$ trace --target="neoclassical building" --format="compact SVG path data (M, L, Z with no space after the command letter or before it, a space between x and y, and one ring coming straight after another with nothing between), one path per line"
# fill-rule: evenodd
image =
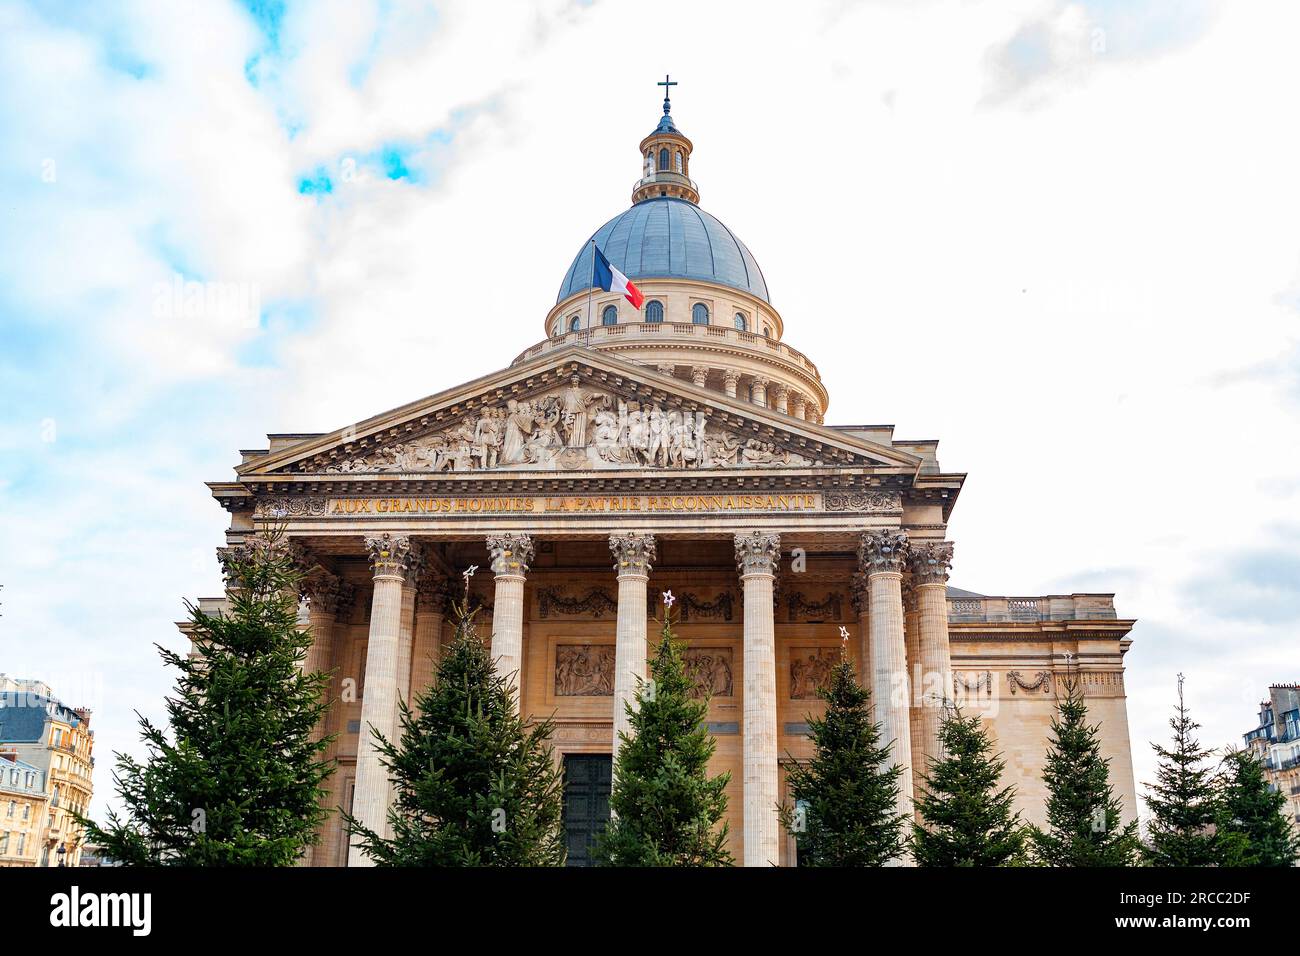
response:
M1041 769L1056 691L1068 669L1081 674L1128 817L1136 812L1122 672L1132 621L1118 618L1109 593L1013 597L971 594L947 586L955 554L946 529L965 477L940 467L935 442L899 440L891 427L827 423L831 395L813 361L786 340L786 328L753 253L703 207L690 168L693 143L677 129L666 98L662 119L641 144L631 204L582 244L534 343L507 367L327 434L271 434L266 447L243 452L234 480L208 486L231 517L226 546L235 549L267 522L285 523L306 573L303 597L314 640L308 666L333 672L331 708L323 732L336 734L332 805L348 807L372 828L382 828L391 792L367 728L394 735L397 702L427 685L451 632L447 605L472 565L471 591L499 667L517 680L522 713L556 720L555 751L565 770L565 823L571 864L587 862L590 839L607 817L612 757L668 591L717 746L713 769L728 772L731 850L746 865L796 864L795 847L778 824L777 804L785 798L783 763L808 755L807 718L821 709L815 687L843 651L855 659L904 774L902 807L911 809L915 781L933 755L943 700L978 709L993 729L1026 818L1043 819ZM593 243L643 291L643 305L591 287ZM366 865L333 815L310 861L318 865Z

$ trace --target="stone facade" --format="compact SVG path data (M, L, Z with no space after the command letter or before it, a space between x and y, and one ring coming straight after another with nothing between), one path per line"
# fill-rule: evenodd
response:
M329 434L270 435L265 449L245 452L234 479L208 486L231 517L226 545L237 545L271 522L281 523L310 560L306 594L315 641L310 663L333 672L330 712L320 732L338 735L329 754L340 762L330 799L376 827L383 821L389 786L367 741L366 727L392 728L397 701L425 685L450 634L446 586L472 565L484 569L468 580L481 629L501 670L516 680L525 717L554 716L556 756L613 754L626 724L622 708L643 676L663 592L672 590L687 662L709 704L708 722L718 744L712 770L729 772L731 851L744 865L792 864L794 844L780 831L775 804L785 796L783 762L808 756L807 719L823 707L814 690L843 648L855 659L906 776L900 806L912 807L912 777L934 753L940 708L954 697L979 706L998 739L1027 818L1042 817L1041 763L1060 673L1068 660L1081 669L1128 814L1136 812L1122 678L1131 622L1117 619L1109 595L997 599L949 589L955 553L946 528L966 476L941 469L934 442L896 440L892 428L825 425L829 394L811 360L784 343L785 324L760 287L687 275L640 274L628 267L646 299L640 309L609 293L564 294L544 320L547 337L504 369ZM363 865L334 817L310 863ZM698 202L693 181L660 200L660 170L650 169L637 187L638 202ZM691 152L690 140L662 127L641 145L648 160L661 148ZM614 325L590 323L612 303Z

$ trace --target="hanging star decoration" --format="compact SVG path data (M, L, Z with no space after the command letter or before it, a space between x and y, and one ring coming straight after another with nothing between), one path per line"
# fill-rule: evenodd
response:
M670 608L676 600L671 591L669 590L662 593L663 603L666 608Z
M850 633L846 626L841 625L839 628L841 638L843 642L847 642L850 637Z

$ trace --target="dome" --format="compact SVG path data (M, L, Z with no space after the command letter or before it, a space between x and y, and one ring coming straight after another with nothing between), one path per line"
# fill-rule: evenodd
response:
M671 278L700 280L739 289L770 303L767 287L761 270L747 247L721 222L691 202L671 197L658 197L639 202L606 223L592 237L614 266L631 278ZM591 244L588 240L569 267L556 302L588 289L592 272Z

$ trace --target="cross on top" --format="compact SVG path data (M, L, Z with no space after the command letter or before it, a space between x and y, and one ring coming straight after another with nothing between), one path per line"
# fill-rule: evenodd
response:
M665 87L664 112L667 115L670 111L670 87L679 84L675 81L671 81L669 74L666 74L664 81L657 82L657 85Z

